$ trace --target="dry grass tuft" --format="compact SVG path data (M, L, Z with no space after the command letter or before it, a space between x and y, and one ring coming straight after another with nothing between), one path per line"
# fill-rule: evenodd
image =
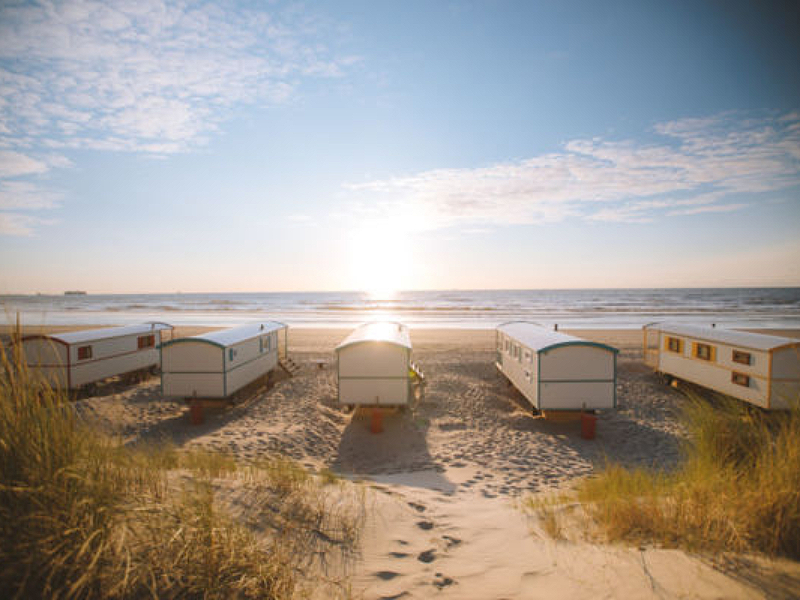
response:
M607 539L635 542L655 542L668 547L679 547L696 550L754 552L800 558L800 409L774 414L760 412L739 401L720 398L710 400L691 394L684 416L689 434L684 446L684 458L678 470L672 473L626 468L611 463L596 477L585 480L574 493Z
M238 465L231 456L203 451L181 452L170 446L127 448L85 427L76 417L64 393L51 388L28 371L17 349L2 353L0 375L0 587L8 598L48 597L57 598L201 597L206 598L288 598L297 592L311 558L332 548L344 550L354 547L363 516L363 500L358 489L331 490L291 461L275 459L248 466ZM248 502L236 504L244 493Z

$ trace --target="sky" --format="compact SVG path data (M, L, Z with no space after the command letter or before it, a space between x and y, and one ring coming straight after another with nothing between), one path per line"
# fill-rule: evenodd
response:
M679 1L666 2L348 1L321 2L102 0L21 2L0 0L0 293L59 293L70 288L102 293L366 290L378 295L401 289L500 289L757 286L800 286L800 4L795 2Z

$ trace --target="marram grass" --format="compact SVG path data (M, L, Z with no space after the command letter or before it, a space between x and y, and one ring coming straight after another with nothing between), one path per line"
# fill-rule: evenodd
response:
M168 446L128 449L86 427L71 408L66 395L35 379L12 348L2 353L0 373L0 588L8 598L289 598L302 589L307 557L330 547L348 548L355 544L362 516L363 498L340 493L335 500L324 483L287 460L266 460L257 465L241 466L230 456L203 451L181 452ZM223 491L247 490L249 504L256 508L249 519L234 517Z
M596 476L581 482L570 501L577 499L606 539L707 551L756 552L800 558L800 410L796 407L791 411L767 414L736 400L716 398L712 401L691 393L684 414L688 435L683 448L683 459L677 470L669 473L643 469L630 469L610 463ZM539 513L550 509L531 502L528 507Z

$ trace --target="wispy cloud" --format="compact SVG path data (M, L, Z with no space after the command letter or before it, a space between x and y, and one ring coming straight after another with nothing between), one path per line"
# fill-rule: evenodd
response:
M0 235L15 236L32 236L36 227L47 223L48 221L30 215L15 213L0 212Z
M45 172L49 169L48 165L44 162L18 152L5 150L0 150L0 178L15 177L34 174L40 174Z
M204 144L237 107L247 104L269 105L286 101L307 78L338 77L354 62L354 57L336 55L325 40L335 40L330 27L298 7L253 3L145 0L43 0L31 3L0 2L0 178L35 178L71 164L64 154L76 149L137 152L153 156L171 155ZM56 203L45 191L37 200L34 183L0 182L0 208L47 208ZM29 234L37 219L5 215L0 234Z
M322 25L302 11L272 8L269 12L232 3L186 2L171 3L158 0L68 0L23 4L4 4L0 8L0 132L24 146L44 142L52 148L92 148L167 153L183 150L202 141L228 116L228 109L242 103L280 103L290 96L304 76L337 77L351 60L347 57L335 58L320 38Z
M0 210L17 209L32 210L50 208L54 208L59 204L60 196L59 194L34 183L26 181L4 181L0 180Z
M438 169L405 176L348 185L359 210L374 213L412 213L429 229L469 224L496 225L550 222L572 217L609 221L642 222L664 217L739 210L748 205L741 198L800 186L800 115L754 119L728 114L705 119L683 119L654 126L662 142L645 144L633 141L611 141L598 138L568 141L559 152L540 155L520 161L470 169ZM369 206L357 200L362 194L370 197Z

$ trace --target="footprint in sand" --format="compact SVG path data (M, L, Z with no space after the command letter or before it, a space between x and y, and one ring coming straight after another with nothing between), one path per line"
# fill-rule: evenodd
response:
M409 502L408 505L414 509L419 512L424 512L427 508L423 505L418 503L413 502Z
M421 562L425 563L429 563L433 562L436 558L435 553L435 549L430 549L420 553L417 558Z
M410 555L408 553L400 552L390 552L389 554L392 558L403 559L401 558L406 558Z
M373 574L378 578L384 581L389 581L400 575L399 573L392 571L379 571Z
M456 582L451 578L446 576L441 573L436 573L434 578L433 585L440 589L454 584Z
M433 528L434 526L433 522L427 521L419 521L418 523L417 521L417 526L421 529L425 530L429 530Z
M445 540L448 549L461 543L462 541L461 539L457 538L448 535L444 535L441 537Z

